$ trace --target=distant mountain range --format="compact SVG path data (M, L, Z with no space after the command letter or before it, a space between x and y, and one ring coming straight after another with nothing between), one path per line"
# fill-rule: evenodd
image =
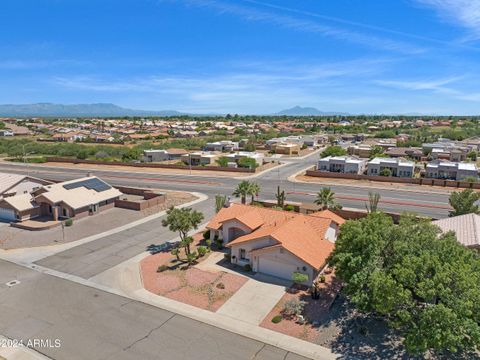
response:
M70 105L47 103L38 103L34 104L17 104L19 105L10 104L0 105L0 116L11 116L24 117L28 116L51 117L79 117L102 116L106 117L119 116L165 116L194 115L179 112L174 110L151 111L130 109L121 107L110 103L82 104L74 104Z
M8 104L0 105L0 117L92 117L110 117L133 116L179 116L183 115L192 116L223 116L223 114L215 113L210 113L200 114L181 112L174 110L162 110L156 111L129 109L110 103L78 104L72 104L36 103L34 104ZM286 109L276 113L262 115L279 116L332 116L336 115L343 116L353 115L345 112L323 111L313 107L306 107L296 106L289 109ZM396 114L384 114L387 115L421 116L426 114L415 113Z
M274 114L275 115L282 116L286 115L287 116L323 116L342 115L346 116L351 114L349 114L344 112L327 112L321 111L313 107L305 107L295 106L295 107L288 109L286 109Z

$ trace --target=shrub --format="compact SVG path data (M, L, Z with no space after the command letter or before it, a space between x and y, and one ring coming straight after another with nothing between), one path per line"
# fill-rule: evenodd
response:
M293 272L292 277L292 281L295 283L300 284L305 282L308 281L308 275L303 273L297 272Z
M221 282L217 284L216 287L216 288L221 289L223 289L221 290L225 289L225 287L224 283Z
M282 312L284 316L289 317L298 316L299 314L300 316L303 311L305 305L305 301L301 301L296 298L293 298L288 300L284 303Z
M164 264L165 265L160 265L157 269L157 271L158 273L163 272L167 270L168 270L168 266Z
M69 227L73 225L73 220L71 219L67 219L67 221L66 219L64 223L65 225L65 226Z
M216 240L216 245L219 250L223 249L223 240L219 239Z
M282 318L282 316L281 315L277 315L273 317L271 321L272 323L276 324L280 322L281 322Z
M392 174L391 170L387 168L385 168L381 171L380 171L379 175L381 176L390 177Z
M249 264L245 264L243 267L244 271L250 272L251 271L252 271L251 265Z
M224 254L224 259L228 261L232 260L231 259L231 254Z
M83 160L87 159L88 155L87 151L85 150L83 150L79 152L76 157L78 159Z
M208 239L205 241L205 242L207 246L208 250L211 250L212 240Z
M194 264L196 260L198 257L197 253L196 252L192 252L189 254L187 254L187 261L189 265L190 265Z
M289 211L294 211L295 209L296 208L292 205L286 205L284 209L284 210Z
M207 231L203 232L203 239L207 240L208 239L210 238L210 230L205 230Z
M207 248L204 246L199 246L197 247L198 255L199 257L203 257L207 252Z
M321 283L325 283L326 280L325 275L324 276L323 274L319 276L319 282Z

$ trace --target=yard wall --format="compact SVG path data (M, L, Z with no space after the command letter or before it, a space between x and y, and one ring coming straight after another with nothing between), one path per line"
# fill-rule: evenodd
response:
M420 185L439 186L446 187L463 188L480 189L480 183L468 182L464 181L448 180L425 178L403 178L395 177L373 176L357 174L326 172L315 170L306 170L306 176L326 178L336 178L358 180L366 180L382 182L415 184Z
M132 195L143 196L144 200L140 201L134 201L118 199L115 200L115 207L124 208L137 211L141 211L153 207L158 206L165 203L166 199L166 195L164 194L154 192L146 189L136 188L117 186L116 188L123 193Z
M47 157L46 160L48 162L56 162L78 164L106 165L123 166L129 167L152 168L157 168L178 169L189 170L190 166L185 165L164 164L146 163L129 163L110 161L88 160L74 159L70 158L54 157ZM191 166L192 171L193 170L216 171L234 172L241 173L255 173L260 167L256 169L238 168L233 168L214 166Z

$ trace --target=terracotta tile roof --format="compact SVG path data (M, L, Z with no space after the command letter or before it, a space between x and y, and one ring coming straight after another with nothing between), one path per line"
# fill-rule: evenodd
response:
M328 210L324 210L320 211L310 214L310 216L324 218L330 219L331 220L338 224L339 226L344 224L345 223L345 219L344 219L338 215L331 211L327 209Z
M222 209L210 222L206 227L212 229L219 229L223 222L234 219L240 221L254 231L250 233L239 237L226 245L228 247L237 244L262 238L269 237L277 241L279 243L267 248L271 248L280 245L288 251L316 269L323 267L327 258L335 247L333 243L325 239L325 235L332 221L340 224L345 221L337 215L330 212L327 213L323 212L323 216L314 216L246 205L232 204L230 207ZM260 217L264 222L258 226Z

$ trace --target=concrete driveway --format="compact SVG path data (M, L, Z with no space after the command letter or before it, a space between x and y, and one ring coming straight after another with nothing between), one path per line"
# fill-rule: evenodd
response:
M223 306L216 312L218 313L250 324L257 325L264 319L285 293L286 289L291 286L292 282L261 274L257 274L250 278Z

